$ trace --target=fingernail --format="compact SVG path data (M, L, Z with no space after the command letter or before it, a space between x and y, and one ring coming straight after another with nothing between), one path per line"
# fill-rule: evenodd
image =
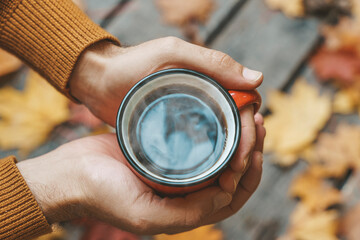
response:
M230 204L232 200L232 195L229 193L225 192L221 192L215 196L214 199L214 212L215 212L226 206Z
M258 71L252 70L245 67L244 66L242 73L245 78L249 80L256 81L260 79L262 75L262 73Z

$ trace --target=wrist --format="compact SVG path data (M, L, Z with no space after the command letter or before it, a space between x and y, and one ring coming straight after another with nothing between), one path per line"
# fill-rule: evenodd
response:
M105 40L103 40L94 44L86 49L81 55L76 64L68 84L71 95L82 103L88 105L95 101L98 102L99 100L98 98L102 96L101 91L104 85L104 75L109 59L117 54L121 51L121 48Z
M77 179L76 167L65 160L58 158L63 157L53 153L50 153L36 158L20 162L17 166L21 174L25 180L30 190L34 196L49 224L66 221L80 217L82 214L82 208L85 196Z

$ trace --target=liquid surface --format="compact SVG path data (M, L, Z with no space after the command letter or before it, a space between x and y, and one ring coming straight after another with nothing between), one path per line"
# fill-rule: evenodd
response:
M136 126L136 140L132 142L137 146L136 154L140 162L149 169L159 175L176 179L183 179L195 176L211 168L223 152L225 141L225 135L224 130L217 116L211 108L200 99L190 95L181 93L173 93L159 98L147 106L139 117Z

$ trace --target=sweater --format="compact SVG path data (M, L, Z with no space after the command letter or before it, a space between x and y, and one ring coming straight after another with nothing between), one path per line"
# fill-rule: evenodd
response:
M58 90L70 98L68 86L68 81L79 57L86 48L99 41L106 40L119 44L117 39L94 23L70 0L0 0L0 47L15 55L45 78ZM52 231L44 215L17 167L15 157L11 156L0 160L0 239L31 239Z

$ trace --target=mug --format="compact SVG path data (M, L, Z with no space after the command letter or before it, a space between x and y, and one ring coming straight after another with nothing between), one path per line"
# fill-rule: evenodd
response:
M257 91L228 91L210 77L195 71L184 69L167 69L152 74L139 81L126 95L119 108L116 123L116 134L121 149L128 162L129 168L145 183L161 194L170 195L181 195L201 189L215 182L220 173L224 170L235 153L239 144L241 131L241 122L238 110L250 104L254 105L255 112L259 110L261 103L261 97Z

